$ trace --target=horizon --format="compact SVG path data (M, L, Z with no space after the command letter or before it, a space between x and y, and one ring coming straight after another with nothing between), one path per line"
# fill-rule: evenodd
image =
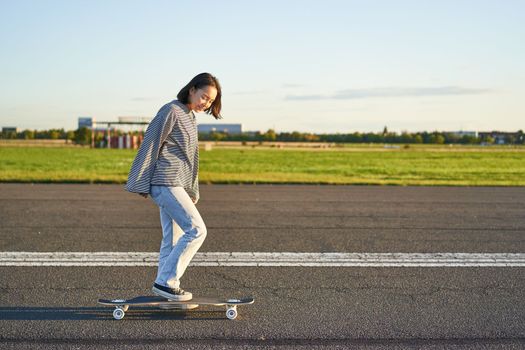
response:
M368 133L376 134L383 133L384 128L386 127L388 133L402 134L403 133L415 134L420 133L457 133L474 132L478 133L489 132L515 133L519 132L523 132L523 129L509 130L498 129L468 130L417 130L413 131L403 130L393 130L387 127L389 126L384 126L381 130L377 131L370 130L366 131L352 130L345 132L318 132L294 130L275 130L271 128L264 130L242 130L242 133L249 133L258 132L262 134L272 130L277 134L298 132L304 134L315 134L319 135L334 134L348 134L359 133L363 134ZM66 132L78 130L78 128L73 129L59 128L38 129L26 128L23 129L17 128L17 132L21 132L28 130L38 132L43 132L53 130L63 130ZM243 123L218 123L210 124L205 125L239 124ZM0 128L12 128L15 126L3 125ZM97 128L96 131L98 132L102 131ZM133 131L140 131L138 130L130 130Z
M525 48L523 44L525 3L518 1L439 1L423 3L413 0L366 2L354 1L303 1L248 3L238 1L186 3L158 0L149 2L93 1L88 5L64 0L29 1L0 4L0 38L5 52L0 58L0 72L3 78L0 87L0 126L36 130L61 129L76 130L78 117L90 116L98 120L115 120L122 115L154 116L162 105L174 99L178 91L196 74L206 71L217 76L222 86L224 123L240 123L248 130L326 134L382 131L385 125L392 131L400 132L523 130L525 117ZM198 113L198 124L213 124L213 118ZM207 24L202 18L213 12L213 20Z

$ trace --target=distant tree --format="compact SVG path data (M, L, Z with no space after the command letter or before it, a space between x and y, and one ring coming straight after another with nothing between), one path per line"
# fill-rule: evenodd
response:
M301 133L296 131L295 131L289 136L291 137L291 141L303 141L303 138Z
M61 134L62 133L58 130L50 130L49 134L49 138L55 140L60 138Z
M86 145L92 144L91 143L91 130L86 127L78 128L75 132L75 137L74 139L77 144Z
M259 131L257 131L257 133L256 131L252 137L252 141L263 141L263 134Z
M222 133L218 132L212 132L210 136L213 141L221 141L225 139L226 137L226 135Z
M277 137L275 130L271 129L269 129L264 135L263 133L263 137L265 141L276 141Z
M367 133L366 134L362 134L362 138L363 142L370 143L382 143L384 142L384 138L381 134Z
M428 143L435 144L444 144L445 140L445 137L437 132L433 132L435 133L430 134L428 139Z
M488 144L492 144L491 145L495 143L495 139L493 137L489 136L487 136L487 137L483 139L483 143L484 142Z
M69 131L67 131L66 135L66 139L72 141L74 141L75 137L75 132L71 130Z
M321 139L320 138L318 135L314 134L304 134L304 141L311 142L317 142Z
M403 132L400 138L402 143L413 143L413 136L407 132Z
M15 132L17 131L12 131L2 130L1 135L0 133L0 138L5 139L14 139L21 138L21 135L19 138L19 133Z
M475 144L480 143L480 139L474 136L467 135L463 135L460 141L463 144Z
M445 137L443 135L439 134L437 134L435 138L435 143L438 144L444 144L445 142Z
M423 139L421 135L419 134L415 134L413 138L413 142L417 144L421 144L423 143Z
M461 140L463 139L458 135L453 133L444 133L443 135L445 139L445 143L450 144L459 143L463 143L465 142Z
M349 135L348 140L348 142L359 143L364 142L362 133L357 132L352 133L354 134Z
M22 132L23 138L24 139L28 140L29 139L34 139L35 137L35 132L32 130L27 129Z

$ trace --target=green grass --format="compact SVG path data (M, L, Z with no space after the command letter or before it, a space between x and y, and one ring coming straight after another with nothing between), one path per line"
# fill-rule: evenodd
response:
M407 149L362 149L358 147L351 149L312 150L244 149L215 149L211 151L200 151L200 183L303 183L326 184L431 185L478 186L525 186L525 148L479 147L430 148L414 147ZM0 147L0 182L39 182L124 183L136 151L80 148L40 148Z

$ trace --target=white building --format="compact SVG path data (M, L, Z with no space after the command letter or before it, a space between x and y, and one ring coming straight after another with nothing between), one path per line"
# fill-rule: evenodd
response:
M241 134L242 132L242 124L198 124L198 133L210 133L214 132L232 134Z

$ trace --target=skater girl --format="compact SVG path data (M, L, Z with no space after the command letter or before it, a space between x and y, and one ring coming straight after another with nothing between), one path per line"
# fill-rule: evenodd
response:
M159 207L163 236L160 248L158 271L152 290L155 294L176 301L192 300L192 294L180 288L180 280L190 262L202 244L207 234L206 227L195 205L199 199L199 185L198 180L199 160L198 136L195 112L205 112L212 115L217 119L221 119L221 88L217 78L208 73L200 73L178 92L177 99L163 105L146 130L143 141L134 160L129 173L126 190L147 198L148 194Z

